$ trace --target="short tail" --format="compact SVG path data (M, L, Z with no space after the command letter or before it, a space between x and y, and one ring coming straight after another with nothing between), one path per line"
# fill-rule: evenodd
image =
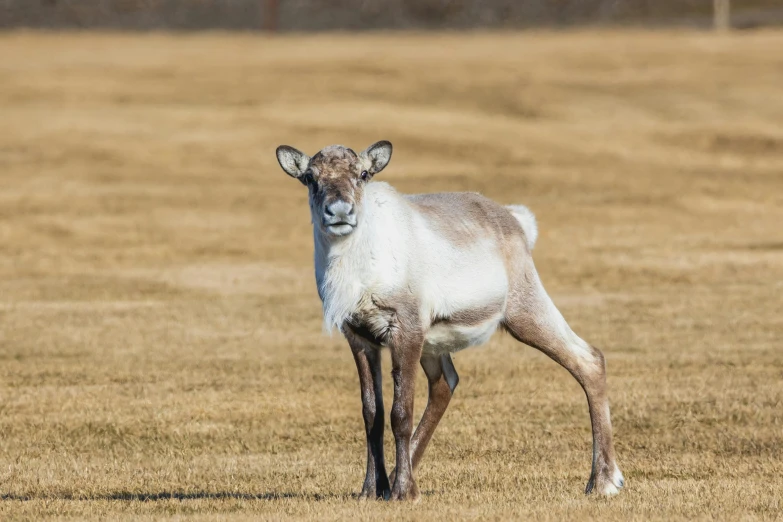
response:
M510 205L506 207L519 222L523 230L526 237L528 249L532 251L538 236L538 229L535 217L531 210L524 206L520 205Z

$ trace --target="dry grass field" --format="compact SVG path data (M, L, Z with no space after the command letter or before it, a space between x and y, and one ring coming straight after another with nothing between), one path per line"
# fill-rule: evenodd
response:
M511 34L381 34L316 36L47 34L5 33L0 40L0 519L80 518L415 519L779 519L783 510L783 57L783 33L587 32ZM590 433L586 402L578 384L554 362L505 335L454 357L462 381L417 475L423 498L419 505L356 501L364 474L365 447L358 380L346 341L323 335L312 267L312 241L305 189L279 170L273 151L282 142L312 153L332 142L362 148L382 138L396 145L392 163L379 177L405 192L477 190L502 202L527 204L538 216L541 234L533 255L545 285L577 333L605 351L617 451L628 484L618 497L606 500L582 495L590 469ZM427 401L423 372L415 396L417 413ZM386 429L387 455L392 461L391 432Z

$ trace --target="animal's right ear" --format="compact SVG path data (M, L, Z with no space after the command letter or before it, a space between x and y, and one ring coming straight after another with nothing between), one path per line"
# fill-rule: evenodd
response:
M309 166L310 157L295 148L285 145L281 145L276 150L276 155L279 163L283 170L289 175L300 180Z

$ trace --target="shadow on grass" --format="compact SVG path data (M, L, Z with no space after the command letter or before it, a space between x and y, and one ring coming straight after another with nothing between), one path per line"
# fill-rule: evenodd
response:
M94 501L101 500L140 501L145 502L166 500L227 499L250 500L271 500L294 499L313 501L320 501L329 499L348 498L357 497L357 495L349 495L281 492L253 493L229 492L204 492L200 491L190 492L133 492L122 491L110 493L91 495L83 495L66 493L58 494L23 495L7 494L0 494L0 500L9 501L62 500Z
M358 493L344 494L329 493L331 494L280 492L252 493L232 492L205 492L201 491L187 492L166 491L162 492L136 492L120 491L103 494L85 495L66 493L57 494L48 493L27 495L7 494L0 494L0 500L5 501L65 500L70 501L91 501L108 500L150 502L168 500L196 500L201 499L220 500L224 499L251 500L265 500L269 501L289 499L294 499L310 501L320 501L336 499L351 500L358 500ZM431 490L421 492L421 496L431 496L439 492Z

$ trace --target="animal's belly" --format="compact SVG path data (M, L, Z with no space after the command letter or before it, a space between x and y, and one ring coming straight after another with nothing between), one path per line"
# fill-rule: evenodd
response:
M429 329L425 337L423 352L431 354L439 354L455 352L473 346L485 343L497 329L500 319L494 318L472 325L466 325L447 322L437 323Z

